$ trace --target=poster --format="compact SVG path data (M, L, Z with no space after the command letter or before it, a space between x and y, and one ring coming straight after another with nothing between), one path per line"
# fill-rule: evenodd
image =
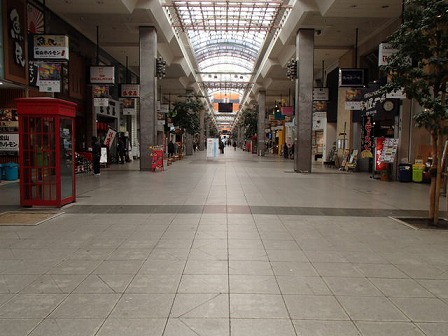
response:
M39 92L61 92L61 73L62 67L60 63L43 63L43 62L39 64L38 79Z
M218 156L218 139L214 138L207 138L207 158L217 158Z

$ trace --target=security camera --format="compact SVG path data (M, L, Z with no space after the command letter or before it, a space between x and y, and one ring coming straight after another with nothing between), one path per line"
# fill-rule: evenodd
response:
M320 34L321 36L322 31L320 30L315 30L315 35L319 36Z

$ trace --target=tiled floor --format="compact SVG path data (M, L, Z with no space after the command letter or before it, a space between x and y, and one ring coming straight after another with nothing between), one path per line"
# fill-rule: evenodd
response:
M293 161L271 156L260 157L241 151L228 150L216 160L206 160L204 151L168 166L165 172L142 172L132 169L138 162L101 170L101 176L78 176L78 201L61 209L62 215L36 226L0 226L0 336L92 336L274 336L443 336L448 335L448 232L415 230L388 217L426 215L428 185L378 181L363 173L343 173L315 165L313 174L293 174ZM0 210L17 209L19 203L18 182L0 185Z

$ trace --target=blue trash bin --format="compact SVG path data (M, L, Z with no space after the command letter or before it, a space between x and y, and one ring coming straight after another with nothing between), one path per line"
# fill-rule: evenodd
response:
M8 181L13 181L18 179L19 173L19 165L16 163L7 163L9 164L5 164L3 169L5 170L5 179Z

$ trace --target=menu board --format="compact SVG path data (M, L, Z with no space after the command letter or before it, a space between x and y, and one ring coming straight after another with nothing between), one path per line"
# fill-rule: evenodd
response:
M383 148L380 157L380 161L386 163L394 163L397 152L398 145L399 139L397 138L385 138L383 144Z

